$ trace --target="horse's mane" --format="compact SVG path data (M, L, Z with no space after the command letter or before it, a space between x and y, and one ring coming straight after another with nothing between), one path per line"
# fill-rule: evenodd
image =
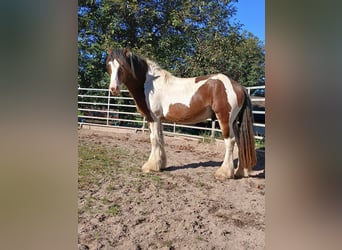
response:
M149 71L152 73L159 73L160 71L164 71L163 70L159 65L159 64L154 61L150 60L151 59L146 59L147 63L149 67Z
M150 71L152 75L158 75L163 76L166 82L173 76L171 73L164 69L160 67L160 65L154 61L150 60L151 59L146 59L146 61L149 67L149 71Z
M153 61L148 58L144 58L135 54L125 47L124 49L117 49L111 50L109 51L109 55L107 59L107 61L111 60L116 59L124 69L126 72L132 74L136 79L137 70L143 68L147 66L149 71L154 75L162 75L164 76L166 81L173 75L169 72L161 68L159 64L157 62Z
M136 78L136 69L142 68L146 67L147 63L145 59L136 55L130 51L131 50L124 48L126 49L119 49L111 50L109 54L109 58L106 60L111 60L116 59L126 72L130 73L131 74Z

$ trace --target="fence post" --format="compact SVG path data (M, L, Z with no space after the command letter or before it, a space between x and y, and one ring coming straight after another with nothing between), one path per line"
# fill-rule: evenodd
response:
M215 120L212 120L211 136L211 140L215 139L214 138L215 130L214 132L215 126Z
M109 119L110 105L110 92L108 89L108 95L107 110L107 119L106 124L108 127L109 123Z
M145 133L145 126L146 120L144 115L143 119L142 132Z

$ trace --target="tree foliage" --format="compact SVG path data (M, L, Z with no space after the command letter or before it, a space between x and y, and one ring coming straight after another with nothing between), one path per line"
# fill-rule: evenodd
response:
M231 22L236 12L235 4L238 0L214 0L210 1L178 0L171 1L167 0L80 0L78 13L79 25L78 45L79 49L79 69L78 80L81 87L108 87L108 76L105 72L104 67L107 47L128 47L138 54L149 58L159 63L162 67L178 76L187 77L219 72L227 74L244 85L249 86L257 84L264 78L264 45L252 34L243 30L241 24Z

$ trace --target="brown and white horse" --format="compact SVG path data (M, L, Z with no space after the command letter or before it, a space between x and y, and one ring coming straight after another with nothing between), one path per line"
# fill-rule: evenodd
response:
M203 121L216 115L219 122L226 149L225 156L222 164L215 174L216 179L222 179L238 177L248 177L252 168L256 163L256 155L254 145L253 120L251 110L251 101L245 88L223 74L215 74L190 78L179 78L164 70L151 60L145 59L134 54L128 49L119 49L113 50L109 49L106 64L107 70L110 76L109 90L115 95L119 93L121 84L125 84L130 93L134 99L138 109L145 117L149 124L150 129L151 151L149 158L142 168L143 172L160 171L166 167L166 156L164 148L164 142L161 122L166 121L187 124L193 124ZM238 160L238 168L234 174L233 153L235 141L239 149Z

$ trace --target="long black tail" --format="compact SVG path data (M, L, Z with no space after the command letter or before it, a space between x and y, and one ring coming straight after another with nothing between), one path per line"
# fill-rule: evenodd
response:
M245 96L243 105L238 115L233 124L234 132L239 151L239 164L245 168L248 168L250 171L256 164L257 160L255 148L254 132L253 127L253 122L252 105L247 89L243 88Z

